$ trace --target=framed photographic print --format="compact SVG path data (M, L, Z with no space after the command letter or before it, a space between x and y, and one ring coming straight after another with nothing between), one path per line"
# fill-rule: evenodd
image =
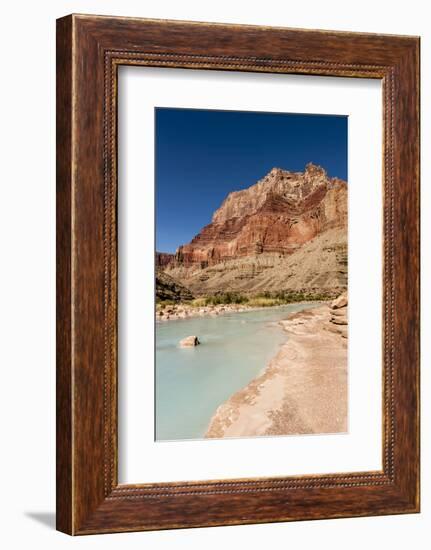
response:
M57 21L57 528L68 535L419 512L419 39L414 37L77 15L68 16Z

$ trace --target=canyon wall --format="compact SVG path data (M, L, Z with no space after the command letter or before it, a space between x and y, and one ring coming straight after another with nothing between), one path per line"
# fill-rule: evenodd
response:
M324 289L343 290L347 285L347 183L337 178L330 178L322 167L309 163L304 172L291 172L275 167L262 179L247 189L231 192L213 215L211 223L204 227L189 243L179 247L174 256L159 254L158 266L197 294L202 294L229 291L253 292L258 291Z
M230 193L221 206L213 215L212 222L203 228L190 243L179 247L175 256L175 266L181 266L205 268L217 264L221 261L265 253L291 254L306 242L328 229L335 227L345 227L347 223L347 186L344 181L329 177L322 168L309 164L304 173L292 173L274 167L262 180L247 189Z

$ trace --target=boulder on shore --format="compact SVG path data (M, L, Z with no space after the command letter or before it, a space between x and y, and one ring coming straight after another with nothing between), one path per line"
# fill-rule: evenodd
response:
M347 318L330 316L332 317L330 319L331 323L339 325L348 325L348 323Z
M347 306L348 302L347 292L345 292L342 294L331 303L331 308L333 309L337 309L342 308Z
M197 336L192 335L187 337L186 337L179 342L180 347L194 347L200 344L199 340Z
M342 337L347 339L348 335L348 299L347 292L345 292L333 301L332 301L329 312L330 314L330 326L326 328L332 332L339 333Z

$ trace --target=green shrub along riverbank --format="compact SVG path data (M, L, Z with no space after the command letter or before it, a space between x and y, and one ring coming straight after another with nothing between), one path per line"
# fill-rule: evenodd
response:
M198 308L210 306L236 304L251 307L270 307L305 301L313 302L330 300L334 297L323 294L296 292L264 292L251 296L235 293L227 292L209 296L200 297L182 302L185 305ZM179 305L179 303L171 300L156 300L157 309L162 309L167 306Z

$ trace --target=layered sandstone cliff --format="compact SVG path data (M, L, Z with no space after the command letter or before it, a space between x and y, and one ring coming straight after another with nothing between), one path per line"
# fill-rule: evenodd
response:
M201 269L186 266L170 267L168 272L184 284L196 295L207 294L211 295L220 292L232 292L247 294L266 292L289 291L323 294L335 296L347 288L347 233L345 229L330 229L306 243L289 255L272 254L266 253L232 259Z
M173 262L175 257L174 254L159 252L156 251L155 256L155 264L156 268L164 269L165 268Z
M261 180L247 189L230 193L213 216L212 222L204 228L189 244L179 247L175 256L175 266L204 268L218 264L222 261L266 253L274 253L284 255L290 254L314 237L331 228L345 227L347 223L347 186L344 181L328 177L324 169L309 163L303 173L289 172L275 167Z
M213 216L212 221L188 244L179 247L174 258L160 257L160 266L198 295L227 291L250 292L262 291L295 290L318 291L331 289L335 293L342 291L347 286L347 183L337 178L330 178L324 169L310 163L303 173L274 168L262 179L247 189L230 193Z

